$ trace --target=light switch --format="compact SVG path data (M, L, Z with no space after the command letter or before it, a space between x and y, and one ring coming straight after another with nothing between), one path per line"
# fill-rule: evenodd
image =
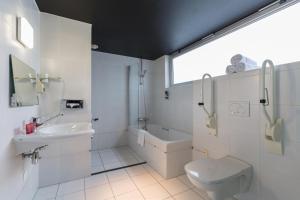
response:
M250 117L250 102L248 101L230 101L229 104L229 111L231 115L239 117Z

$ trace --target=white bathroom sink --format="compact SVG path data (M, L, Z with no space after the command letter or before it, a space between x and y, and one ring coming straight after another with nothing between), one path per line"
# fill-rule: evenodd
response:
M39 127L36 133L28 135L18 135L14 137L14 141L16 145L17 154L19 154L31 151L36 148L41 146L48 145L51 141L66 138L70 138L85 135L93 135L95 131L92 127L91 123L82 122L78 123L69 123L50 125Z

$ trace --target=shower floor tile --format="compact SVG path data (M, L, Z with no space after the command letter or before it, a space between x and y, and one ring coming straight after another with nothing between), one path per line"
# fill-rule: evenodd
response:
M95 173L104 171L118 168L132 165L144 162L144 160L139 157L136 153L127 146L121 146L121 147L99 150L91 151L91 159L92 173Z

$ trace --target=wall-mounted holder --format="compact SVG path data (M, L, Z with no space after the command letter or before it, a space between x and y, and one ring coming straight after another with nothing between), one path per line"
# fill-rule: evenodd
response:
M73 100L68 99L64 100L66 101L66 108L71 109L81 109L83 108L84 100Z
M41 93L45 92L45 86L47 83L48 85L50 81L59 81L63 80L59 77L49 77L49 75L47 74L42 75L35 73L37 74L32 74L30 73L23 77L14 77L14 81L21 82L29 82L35 85L35 90L37 93Z
M283 155L283 150L282 135L282 131L281 129L283 121L281 118L278 118L275 123L270 126L269 122L266 126L265 131L265 143L267 148L269 152L274 154Z
M209 133L214 136L217 136L217 117L215 112L214 111L214 89L213 80L211 75L206 73L202 77L202 88L201 86L202 101L198 103L199 106L203 108L204 111L207 115L206 123L206 127L209 129ZM211 84L210 108L210 111L207 110L204 104L204 81L206 76L208 76Z
M267 120L267 122L265 130L265 143L268 150L271 153L279 155L283 155L283 142L282 127L283 121L282 119L277 117L276 102L276 77L275 68L273 62L270 60L265 60L262 65L261 74L261 89L260 94L261 92L260 102L262 106L262 110L264 115ZM270 92L268 92L268 90L265 86L265 73L267 64L269 64L270 68ZM270 116L265 107L270 106L270 110L271 114Z
M49 77L49 75L47 74L37 74L36 90L39 93L41 93L45 92L45 88L47 88L44 86L50 83L50 81L60 81L63 79L59 77Z

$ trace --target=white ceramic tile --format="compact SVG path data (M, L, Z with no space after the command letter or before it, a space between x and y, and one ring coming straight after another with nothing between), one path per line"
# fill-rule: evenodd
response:
M190 181L186 175L182 175L176 178L178 179L188 187L191 188L195 186L190 182Z
M128 158L130 157L126 158L119 158L120 161L123 166L126 166L136 164L140 162L140 161L133 157Z
M205 200L202 197L192 190L190 190L176 195L172 197L174 197L174 199L179 200Z
M41 187L49 185L49 183L51 183L56 184L60 182L60 161L59 157L54 157L52 158L45 158L40 160L39 165L39 184ZM46 173L41 173L43 172L48 172Z
M44 188L39 188L36 194L35 195L34 200L44 200L48 199L55 198L58 190L58 185L52 185L54 186L42 187Z
M121 170L117 170L109 172L106 174L110 182L112 182L124 179L128 179L129 177L127 173L124 169L119 169Z
M143 188L150 185L156 184L157 182L151 175L147 174L143 174L143 175L131 177L134 182L138 188Z
M134 184L131 180L132 179L122 179L124 180L115 181L110 183L112 189L114 194L117 196L125 193L131 192L138 189L136 187Z
M124 166L121 162L117 161L115 162L104 162L104 166L105 170L114 169Z
M151 199L160 200L168 198L170 196L166 190L159 184L155 184L147 187L141 188L140 191L146 200Z
M230 155L234 156L251 164L255 166L259 166L260 143L259 138L259 130L246 130L244 131L234 132L234 134L231 134L230 139Z
M285 141L286 139L285 143L298 142L300 142L300 133L299 135L300 127L300 106L292 106L280 105L279 108L279 117L282 118L284 123L283 130Z
M231 128L232 131L244 131L245 129L245 127L251 127L251 130L255 131L260 129L260 118L258 117L260 114L260 105L250 105L250 116L248 117L242 117L234 116L229 113L229 102L228 106L227 115L223 116L225 117L226 116L228 120L226 120L227 124L229 119L229 124ZM222 127L224 127L223 125Z
M288 175L283 173L275 173L270 169L264 169L261 178L262 178L261 187L262 199L267 200L272 200L276 199L280 200L282 199L297 200L299 199L299 188L300 180L298 177L294 177L292 173Z
M72 155L78 153L84 152L85 151L89 151L91 148L91 142L90 137L82 136L79 137L73 138L72 140L68 139L64 139L59 142L63 145L61 145L61 155ZM74 148L75 147L77 148Z
M137 165L139 166L134 166L126 169L127 173L131 176L136 176L141 175L147 173L148 173L145 168L141 165Z
M278 92L278 102L279 104L288 105L300 105L299 100L300 102L300 96L299 92L295 92L295 91L299 91L299 80L300 74L299 63L294 63L296 64L290 64L299 67L296 69L280 71L280 73L277 73L278 87L279 85ZM294 66L290 66L291 69Z
M101 166L102 164L100 156L98 153L99 152L91 152L91 165L94 166Z
M84 191L79 191L81 192L70 193L72 194L68 194L61 196L59 196L55 199L58 200L85 200Z
M204 200L209 200L208 194L207 193L204 189L195 187L193 188L192 189L192 190L202 197Z
M173 178L173 179L166 180L161 182L160 184L172 195L174 195L185 191L188 190L188 186L187 186L178 179L177 178Z
M140 192L136 190L137 191L134 191L120 195L115 197L116 199L117 200L144 200L144 199Z
M113 154L100 154L100 156L102 160L104 163L105 165L105 163L114 162L118 162L119 161L117 156Z
M40 155L44 158L53 157L57 156L61 154L61 150L60 146L61 146L59 142L54 142L56 141L52 142L44 149L44 150L40 152Z
M157 172L151 167L147 164L146 164L144 165L143 165L146 170L150 173L153 178L154 176L154 180L155 179L160 182L160 181L164 181L165 179Z
M100 165L96 166L91 166L91 170L93 174L94 173L100 172L105 170L104 166Z
M227 100L238 101L250 101L251 104L259 104L259 76L257 75L240 75L237 77L231 77L229 81L230 81L229 99Z
M84 179L78 179L80 180L76 180L60 184L59 187L58 192L58 196L65 195L71 193L77 192L83 190L84 190Z
M108 183L104 185L98 186L86 189L86 200L104 200L109 199L113 197L113 193Z
M269 171L269 173L279 174L283 175L290 176L292 172L293 178L295 178L300 179L300 174L298 173L293 173L293 172L297 171L300 167L300 159L299 155L300 147L300 143L296 142L291 142L293 143L285 143L284 148L284 156L280 156L271 154L267 151L267 149L264 144L262 148L261 162L262 170L265 171Z
M60 177L60 182L64 182L67 181L81 178L90 175L91 171L90 157L90 153L87 151L79 153L65 156L61 156L60 159L60 171L59 169Z
M85 178L85 188L88 188L97 186L105 184L109 183L108 182L105 174L97 174L99 175L95 175L88 177Z

